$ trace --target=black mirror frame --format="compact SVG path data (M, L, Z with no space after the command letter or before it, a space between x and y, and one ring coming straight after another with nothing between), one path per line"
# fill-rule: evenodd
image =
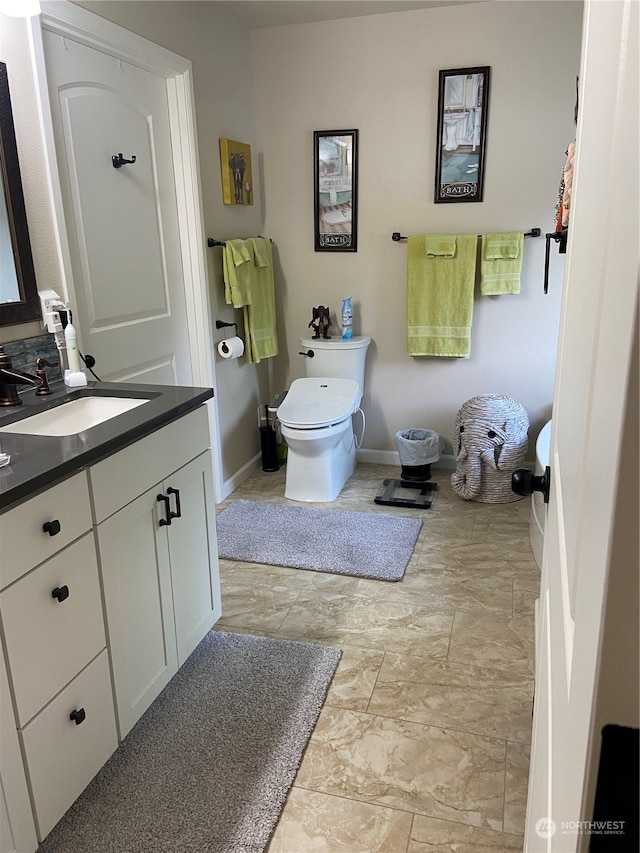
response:
M0 326L12 325L30 322L42 318L34 268L23 193L6 64L0 61L0 169L8 214L18 286L20 290L20 301L0 304Z
M313 161L314 165L314 245L315 251L328 252L357 252L358 183L358 129L344 130L314 131ZM349 202L351 229L349 233L331 233L321 232L320 175L320 144L322 137L351 136L351 192Z

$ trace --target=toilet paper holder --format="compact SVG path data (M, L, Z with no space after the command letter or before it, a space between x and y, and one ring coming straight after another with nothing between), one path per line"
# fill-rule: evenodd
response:
M218 351L221 357L225 359L235 359L241 356L244 352L245 346L243 340L237 336L237 324L216 320L216 328L219 329L230 327L234 327L235 335L228 339L224 339L217 344Z
M220 320L216 320L215 325L218 330L223 328L230 327L234 327L236 331L234 332L237 336L237 323L233 323L225 322Z

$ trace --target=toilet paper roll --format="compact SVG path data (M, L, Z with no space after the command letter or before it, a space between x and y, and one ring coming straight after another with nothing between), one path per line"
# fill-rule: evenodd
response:
M244 354L244 342L240 337L235 336L221 341L218 345L218 351L221 357L227 359L235 359Z

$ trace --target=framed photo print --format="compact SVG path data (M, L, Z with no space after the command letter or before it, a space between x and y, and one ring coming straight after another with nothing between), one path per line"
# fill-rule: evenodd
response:
M481 202L483 197L485 145L489 96L490 66L439 71L439 80L435 188L434 203Z
M224 138L220 138L220 150L223 200L224 204L233 205L253 205L254 201L251 155L251 145Z
M357 252L357 188L358 166L358 130L314 131L314 233L315 251Z

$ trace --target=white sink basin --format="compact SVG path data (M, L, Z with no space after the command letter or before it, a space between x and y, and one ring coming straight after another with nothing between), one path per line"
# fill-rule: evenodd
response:
M1 427L0 432L45 436L63 436L74 435L104 422L148 402L148 399L97 396L93 397L83 397Z

